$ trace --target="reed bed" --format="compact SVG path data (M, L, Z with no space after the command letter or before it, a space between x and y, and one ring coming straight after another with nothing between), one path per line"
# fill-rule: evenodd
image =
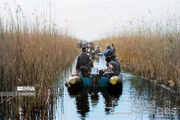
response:
M97 44L104 49L106 44L110 44L114 43L116 48L116 54L118 58L121 62L121 66L123 66L127 69L128 69L132 72L141 76L145 78L150 79L160 84L164 84L168 86L170 86L177 90L180 88L180 32L178 28L179 26L178 22L179 22L179 18L178 21L172 22L170 20L167 25L154 24L151 26L148 24L140 24L143 22L139 22L137 27L133 29L121 31L119 34L115 34L110 31L111 35L103 39L99 40L96 41L96 45Z
M8 25L3 22L4 21L1 17L0 22L0 87L0 91L15 91L17 86L34 86L36 89L36 96L32 98L32 97L28 98L20 97L12 97L12 106L17 105L22 105L29 110L35 109L38 110L42 110L42 108L47 111L48 104L50 100L52 103L53 93L53 81L57 79L60 74L67 66L73 62L78 52L76 44L77 40L69 35L67 31L63 31L57 30L55 26L45 26L41 27L35 25L30 27L26 24L17 23L19 24L14 24L14 22L8 23ZM3 98L1 96L1 100L0 104L6 103L1 101L5 98Z

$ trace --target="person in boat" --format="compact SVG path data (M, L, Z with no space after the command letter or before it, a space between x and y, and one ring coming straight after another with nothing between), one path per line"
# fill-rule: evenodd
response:
M82 41L80 41L79 46L79 48L82 48L83 44L82 45Z
M112 50L115 57L116 55L116 49L113 43L112 46Z
M98 54L96 53L100 53L100 50L99 45L96 49L95 53Z
M89 44L89 51L91 55L94 51L94 44L95 43L91 42Z
M77 60L76 69L76 73L79 73L81 70L88 69L89 72L93 66L93 63L91 59L87 54L87 50L86 47L83 47L82 49L82 53L78 56Z
M87 50L89 47L88 43L86 43L87 44L84 44L83 48L84 46Z
M117 63L119 74L121 71L120 64L118 60L115 55L111 56L110 57L110 61L112 61L116 62L116 65Z
M95 59L95 52L92 52L91 56L91 60L94 61Z
M111 57L106 57L106 59L105 59L107 63L106 62L107 67L108 68L102 71L100 71L102 75L102 77L107 77L118 76L120 73L118 66L118 64L114 61L113 61Z
M109 44L108 45L107 43L106 48L104 52L104 56L107 57L114 55L113 54L113 52Z
M121 74L120 73L120 67L119 62L115 60L115 56L108 56L110 57L106 57L107 67L112 69L113 72L117 75Z

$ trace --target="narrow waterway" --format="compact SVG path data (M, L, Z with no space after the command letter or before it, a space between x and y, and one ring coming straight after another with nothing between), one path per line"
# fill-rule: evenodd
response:
M53 108L54 113L53 114L55 120L148 120L148 119L152 120L157 119L162 120L166 119L167 120L180 120L180 98L175 94L173 94L162 88L146 80L141 79L141 78L128 73L122 73L123 77L123 90L122 95L115 96L109 95L106 89L98 90L84 90L77 95L70 95L67 90L64 84L72 74L75 70L75 63L65 71L63 73L60 79L55 82L54 86L55 96ZM100 69L106 68L106 63L103 56L95 58L94 66Z

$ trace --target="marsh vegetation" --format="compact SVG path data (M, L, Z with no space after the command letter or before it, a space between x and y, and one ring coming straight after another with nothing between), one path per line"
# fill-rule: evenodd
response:
M35 96L29 97L6 96L2 97L0 102L1 106L5 105L7 107L7 111L6 115L10 117L12 115L9 111L16 111L15 117L18 117L20 107L23 112L24 119L31 119L33 111L41 113L41 117L47 117L46 115L48 111L52 111L48 107L52 105L53 91L53 82L57 79L60 74L75 58L77 54L76 44L78 39L73 38L68 32L68 30L64 30L57 28L55 24L45 24L42 26L37 20L34 24L28 23L24 20L22 21L17 14L17 20L13 18L6 22L2 15L0 18L0 87L0 92L12 92L16 91L16 86L34 86L36 91L35 92ZM15 106L8 110L8 106L11 106Z
M135 22L127 21L127 28L131 25L130 29L122 29L121 26L115 26L111 31L107 31L106 37L95 42L100 46L104 48L106 44L110 44L114 43L117 53L116 51L117 56L126 69L148 79L150 79L160 84L164 84L168 86L172 87L176 89L180 86L180 31L179 26L180 28L180 22L179 24L180 17L174 16L173 18L162 21L155 21L147 22L142 19L140 19ZM121 29L121 31L117 32L117 29ZM112 31L116 29L116 32Z

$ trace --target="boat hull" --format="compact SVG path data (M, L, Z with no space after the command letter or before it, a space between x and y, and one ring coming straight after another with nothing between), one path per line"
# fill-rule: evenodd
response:
M88 87L95 88L104 88L104 87L108 88L108 89L111 93L115 93L120 94L122 93L122 77L118 76L117 76L112 80L113 77L110 78L106 77L101 77L97 79L98 78L92 77L93 78L87 77L82 77L74 80L78 82L73 82L75 84L70 84L71 82L69 82L73 80L71 78L70 80L66 82L66 85L68 89L68 91L72 93L72 92L76 92L80 91L84 88Z

